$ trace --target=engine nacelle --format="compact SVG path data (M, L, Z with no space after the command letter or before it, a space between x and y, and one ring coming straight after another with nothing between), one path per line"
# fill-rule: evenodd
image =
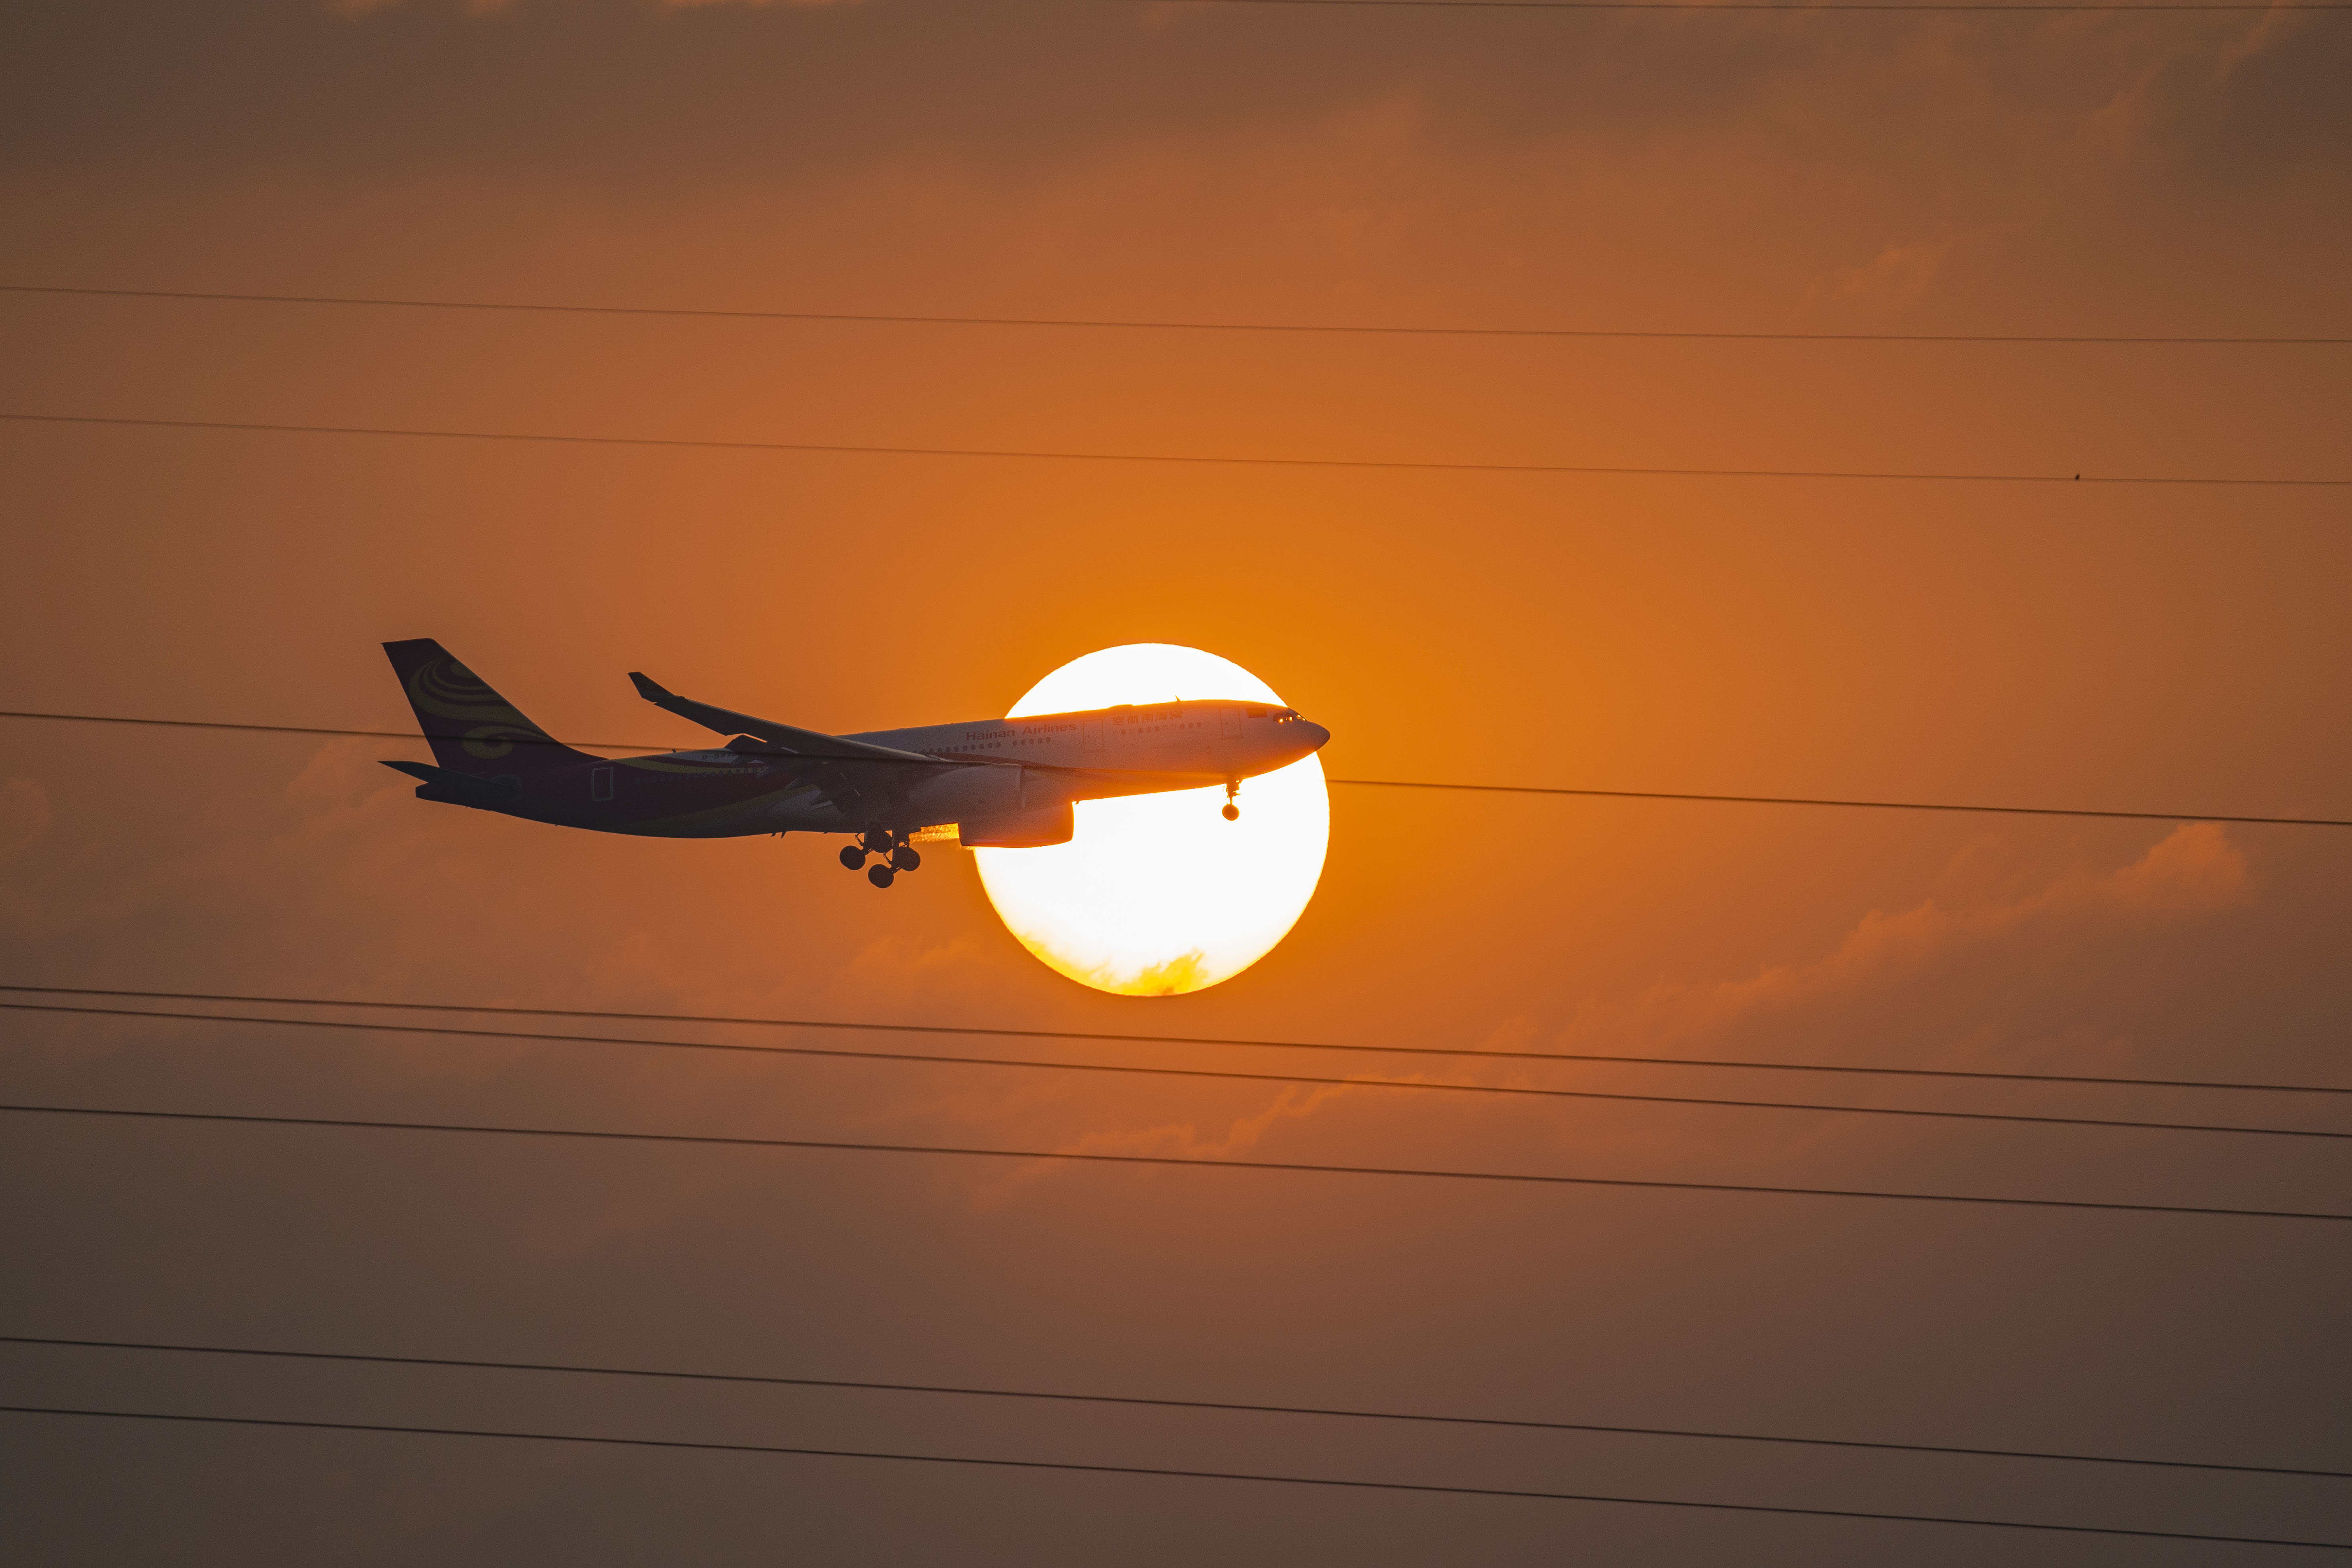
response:
M1067 843L1074 836L1074 817L1066 778L1051 771L1034 772L1017 766L975 765L938 773L913 786L906 803L916 819L926 823L960 825L959 840L967 847L1034 847Z
M912 816L926 823L960 822L970 818L1001 816L1020 813L1030 804L1023 799L1023 769L1013 766L977 765L937 772L918 782L908 792L907 803Z
M959 824L958 837L965 848L989 847L1013 848L1050 847L1070 842L1075 833L1074 807L1067 803L1017 814L962 819Z

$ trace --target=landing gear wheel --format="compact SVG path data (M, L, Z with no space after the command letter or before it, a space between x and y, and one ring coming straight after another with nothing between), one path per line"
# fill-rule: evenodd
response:
M853 845L845 847L840 850L838 858L845 868L854 871L859 869L865 865L866 851L859 846Z
M885 830L876 829L866 832L862 837L860 842L863 848L870 852L887 854L894 847L895 842L894 835Z
M902 845L890 851L889 865L895 871L910 872L919 868L921 862L920 855L910 846Z
M877 863L868 868L866 873L867 879L877 889L888 889L896 877L893 869L887 863Z
M1229 802L1222 808L1222 814L1225 819L1230 822L1237 820L1240 815L1238 807L1235 804Z

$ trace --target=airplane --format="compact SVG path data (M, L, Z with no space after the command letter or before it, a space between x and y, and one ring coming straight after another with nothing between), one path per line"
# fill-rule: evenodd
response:
M557 826L642 836L694 838L811 833L854 835L838 859L880 889L922 863L915 843L953 838L966 847L1046 847L1073 838L1075 802L1223 784L1225 819L1237 821L1240 783L1312 755L1330 734L1290 708L1247 700L1188 700L831 736L678 697L639 672L629 676L641 697L730 739L720 748L621 758L599 757L558 742L432 638L383 644L436 762L385 761L383 764L420 781L415 796Z

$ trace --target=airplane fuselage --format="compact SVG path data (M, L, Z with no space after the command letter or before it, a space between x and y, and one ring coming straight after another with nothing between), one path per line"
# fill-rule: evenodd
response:
M1263 702L1185 701L864 732L838 738L959 764L909 770L849 801L809 774L811 757L739 738L725 747L572 763L502 776L486 757L483 772L511 795L488 809L552 825L643 836L700 838L803 832L902 831L1054 812L1079 801L1236 783L1289 764L1315 752L1328 733L1288 710Z

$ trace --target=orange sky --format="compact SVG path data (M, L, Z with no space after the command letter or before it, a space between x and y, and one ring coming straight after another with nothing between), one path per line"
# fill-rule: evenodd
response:
M2330 16L1619 16L1060 5L16 6L0 25L0 283L829 311L1712 331L2352 335L2352 27ZM1047 669L1110 643L1172 640L1235 658L1332 730L1335 776L2352 816L2352 545L2343 490L1568 477L622 449L6 425L0 707L368 728L408 722L376 643L436 636L558 735L687 743L624 675L817 729L864 730L1000 712ZM109 1124L9 1127L5 1332L265 1343L1440 1410L2347 1468L2343 1238L2244 1222L660 1150L581 1149ZM811 841L634 842L424 805L375 759L422 746L0 724L0 981L2345 1084L2352 838L2336 832L1337 791L1322 891L1273 956L1211 993L1146 1003L1085 993L1024 955L952 852L881 897ZM2345 479L2352 349L1423 339L527 316L0 295L10 412L909 446L1676 467ZM7 1100L1096 1149L2342 1209L2345 1156L2314 1142L1129 1080L15 1016L0 1032ZM1980 1562L1989 1536L1906 1527L856 1466L0 1422L9 1510L53 1557L519 1561L1400 1562ZM810 1394L676 1394L0 1352L8 1398L997 1454L2308 1535L2342 1532L2340 1490L1608 1441L1412 1434ZM1483 1081L2325 1125L2311 1105L1437 1065ZM1270 1067L1214 1050L1070 1046L1068 1059ZM2015 1562L2147 1561L2129 1547L2016 1537Z

